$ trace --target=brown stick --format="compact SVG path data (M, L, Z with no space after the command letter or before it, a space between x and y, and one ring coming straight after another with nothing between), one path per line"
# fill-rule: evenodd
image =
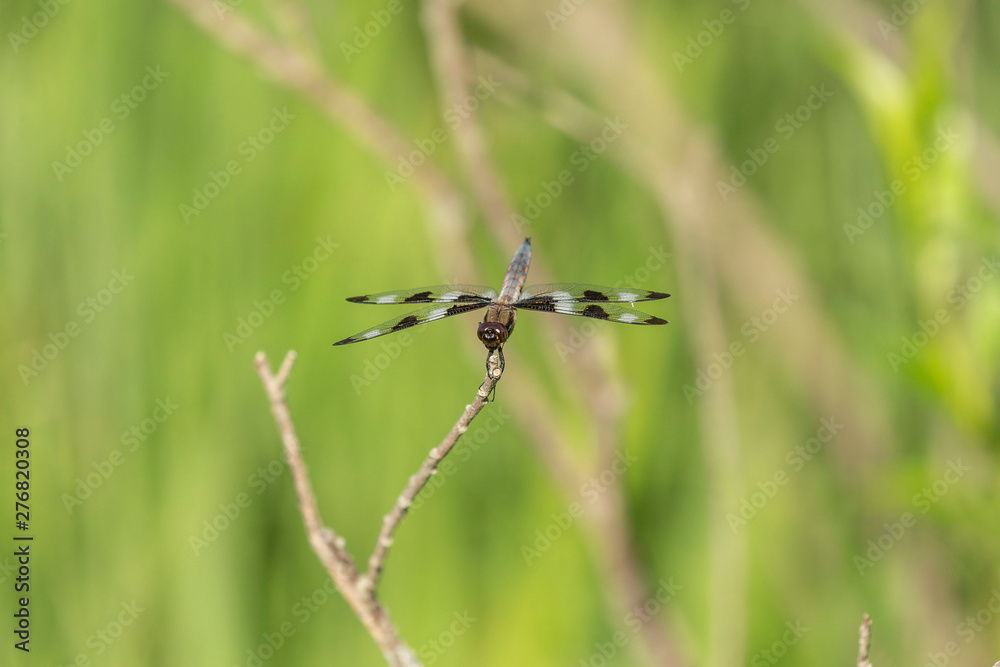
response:
M489 395L502 375L502 370L499 366L496 351L488 357L488 370L485 380L478 390L472 403L467 405L464 412L441 443L430 451L421 468L411 478L392 509L383 519L383 525L370 558L366 577L374 592L396 529L416 497L429 480L437 471L437 467L441 461L452 449L459 439L467 430L470 423L487 404Z
M864 613L863 620L859 630L859 650L857 662L857 667L872 667L869 657L869 653L871 640L871 620L868 614Z
M292 476L307 535L312 548L342 595L370 634L391 667L419 667L420 663L412 649L403 642L376 595L375 587L395 531L413 500L436 470L437 466L466 431L469 424L485 405L488 396L499 380L502 372L497 363L495 354L490 357L486 378L477 391L474 399L441 443L432 450L418 472L410 480L393 509L386 517L375 548L369 560L369 571L365 574L359 573L342 537L323 524L284 393L284 388L296 356L294 351L289 351L277 374L273 374L265 354L259 351L255 358L255 365L268 397Z

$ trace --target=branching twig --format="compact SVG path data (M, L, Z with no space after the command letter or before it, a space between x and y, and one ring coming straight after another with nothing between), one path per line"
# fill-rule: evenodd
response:
M375 588L394 533L413 500L434 473L438 465L468 428L470 422L482 409L502 374L495 354L490 356L487 374L474 399L441 443L432 450L418 472L412 477L391 511L385 518L366 574L359 573L342 537L323 524L285 397L284 389L296 356L294 351L290 351L276 374L272 372L264 352L257 352L255 365L269 399L288 462L310 544L342 595L365 626L391 667L419 667L420 663L412 650L402 641L387 614L377 598Z
M857 667L872 667L869 657L869 653L871 640L871 619L866 612L863 617L863 621L859 629L859 650L857 663Z
M421 490L435 473L440 462L451 450L460 438L467 430L470 423L486 405L490 394L501 377L502 371L498 364L498 356L494 353L489 356L487 374L472 403L466 406L465 411L440 444L431 450L418 472L411 477L406 487L398 498L392 510L383 518L383 525L377 539L375 547L369 561L366 577L374 591L396 529L412 503Z

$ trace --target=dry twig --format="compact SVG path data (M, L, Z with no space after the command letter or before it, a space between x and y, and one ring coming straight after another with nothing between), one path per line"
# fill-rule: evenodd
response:
M322 523L318 507L283 390L296 356L294 351L290 351L276 374L272 372L264 352L257 352L255 365L269 399L290 469L309 541L314 551L340 592L364 625L391 667L419 667L420 663L412 649L403 642L376 595L376 584L395 531L413 500L436 470L437 466L466 431L471 421L484 408L488 396L500 379L502 372L496 361L496 355L491 355L487 374L474 399L439 445L433 448L418 472L412 477L390 513L386 516L375 548L369 560L368 573L359 573L342 537Z
M869 657L869 653L871 640L871 620L866 612L863 617L862 623L859 629L859 651L857 663L857 667L872 667Z

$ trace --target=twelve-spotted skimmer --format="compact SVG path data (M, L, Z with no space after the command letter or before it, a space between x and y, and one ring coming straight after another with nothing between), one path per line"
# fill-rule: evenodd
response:
M530 286L522 291L531 259L530 239L526 238L511 260L499 296L493 288L467 285L447 285L365 295L347 298L349 302L375 304L424 303L452 305L431 305L386 322L334 343L340 345L367 340L414 326L458 314L486 308L485 318L478 328L478 337L489 352L498 350L500 367L503 367L502 347L515 328L516 310L533 310L580 316L622 323L644 325L667 325L666 320L635 310L632 306L618 304L664 299L671 295L662 292L571 283L560 283Z

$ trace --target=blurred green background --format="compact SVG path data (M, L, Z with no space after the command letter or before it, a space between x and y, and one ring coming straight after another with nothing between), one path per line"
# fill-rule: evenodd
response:
M536 262L528 279L632 285L674 294L643 309L672 321L652 330L530 313L521 316L497 395L402 525L380 591L402 636L429 665L651 665L825 665L853 664L862 612L874 617L874 665L988 665L1000 658L1000 546L998 488L1000 121L1000 8L995 2L879 2L470 2L454 9L465 50L451 51L435 17L451 15L447 2L215 2L196 26L187 3L12 1L0 5L0 260L4 519L13 527L14 428L30 426L32 445L32 636L29 656L13 649L13 541L0 551L6 639L0 662L13 665L377 665L383 660L309 549L273 422L251 359L260 349L277 365L289 348L299 353L287 392L324 518L365 561L383 517L426 454L446 433L481 381L484 356L471 314L351 347L330 344L402 312L345 303L350 295L454 281L497 285L520 237L531 235ZM279 66L268 72L218 35L247 25L324 68L328 89L264 48L250 48ZM509 204L484 204L483 167L490 167ZM544 455L553 448L579 468L559 482ZM467 98L447 83L449 67L465 64ZM629 453L629 466L608 473L614 451ZM373 113L384 119L383 135L365 136ZM385 134L401 137L408 152L393 151ZM359 108L328 91L354 91ZM489 165L469 151L478 136ZM412 178L390 177L416 160Z

